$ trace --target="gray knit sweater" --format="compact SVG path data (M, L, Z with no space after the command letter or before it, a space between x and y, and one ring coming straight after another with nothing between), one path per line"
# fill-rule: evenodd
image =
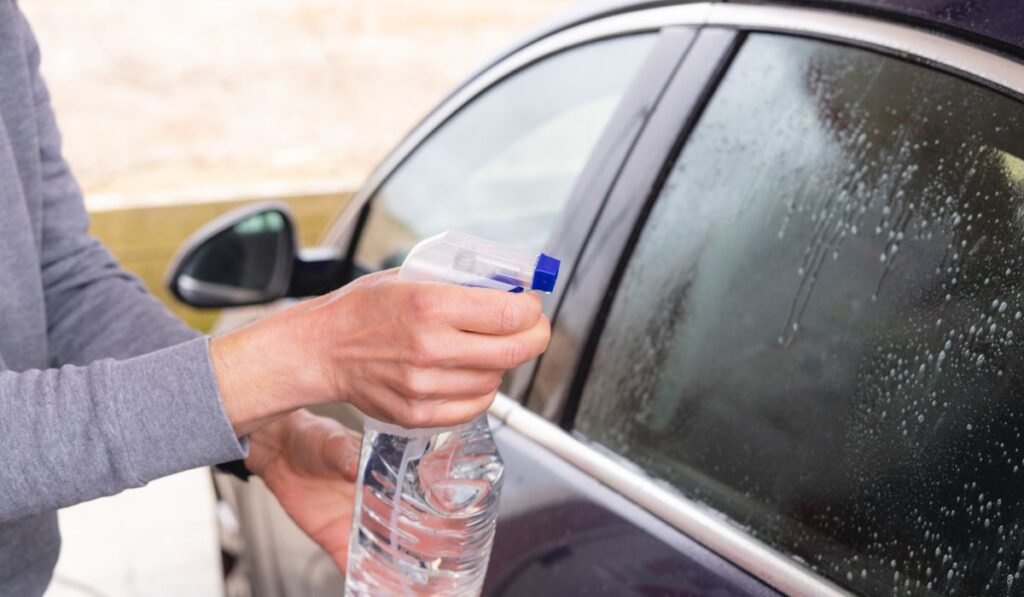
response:
M60 140L46 89L38 71L40 52L15 0L0 0L0 347L0 596L40 596L49 582L60 546L55 509L142 485L155 478L199 466L241 458L245 454L222 409L209 356L208 338L199 338L165 310L132 276L125 273L99 242L87 235L88 221L79 189L61 154ZM102 549L103 537L97 536L97 549Z

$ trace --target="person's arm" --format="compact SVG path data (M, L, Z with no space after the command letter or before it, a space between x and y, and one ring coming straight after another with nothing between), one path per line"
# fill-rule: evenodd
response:
M221 408L206 339L200 338L166 349L124 361L106 360L83 367L69 365L56 369L0 373L0 494L0 523L17 519L136 487L161 476L195 467L241 458L244 454Z
M80 193L60 153L60 143L45 87L39 75L39 50L21 13L16 14L35 106L35 122L17 123L34 129L39 141L41 210L39 264L44 290L50 363L60 369L0 373L0 517L0 522L32 515L140 485L160 476L194 467L241 458L246 456L223 409L210 358L208 339L199 338L171 316L133 278L121 271L108 253L87 234L88 223ZM160 352L120 361L98 359L110 357L129 357L177 344ZM33 260L26 259L26 267L34 267Z
M87 221L77 188L60 154L59 139L38 68L38 54L26 25L23 29L32 68L42 149L44 195L41 262L53 364L92 363L42 371L0 372L0 523L135 487L165 474L244 457L238 439L308 405L345 400L372 417L411 427L447 426L474 418L491 404L503 372L539 355L551 334L537 297L435 284L396 282L394 271L368 276L329 295L312 299L213 341L202 337L132 359L92 361L136 354L192 336L109 257L99 244L86 236Z
M86 364L105 358L126 358L144 354L192 339L198 335L175 317L150 294L136 277L124 271L99 241L88 233L89 223L81 192L62 154L60 136L52 110L48 91L39 71L40 53L27 21L19 14L35 105L36 126L40 149L42 213L40 266L44 291L51 365Z

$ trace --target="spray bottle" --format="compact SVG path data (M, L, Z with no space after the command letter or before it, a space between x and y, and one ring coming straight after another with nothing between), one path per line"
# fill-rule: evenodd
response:
M365 422L350 541L346 590L347 596L418 595L475 596L481 591L494 536L504 465L491 434L485 414L472 422L451 428L407 429L370 419ZM439 282L520 292L527 290L551 292L557 277L559 261L544 254L535 254L457 232L448 232L423 240L410 251L399 272L399 280Z

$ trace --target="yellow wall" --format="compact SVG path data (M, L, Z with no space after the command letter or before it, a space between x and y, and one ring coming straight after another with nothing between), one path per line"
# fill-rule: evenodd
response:
M192 326L202 331L208 331L218 316L217 310L199 310L184 306L171 297L164 284L164 278L169 261L182 242L199 227L221 214L251 202L247 200L238 200L100 211L91 214L91 231L109 248L125 269L138 275L150 290ZM350 198L351 194L298 195L282 200L290 205L299 230L300 242L303 247L314 246L325 230L327 225Z

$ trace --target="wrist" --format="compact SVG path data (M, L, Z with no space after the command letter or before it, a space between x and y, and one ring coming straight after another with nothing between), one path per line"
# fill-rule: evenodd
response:
M300 407L313 402L316 393L303 383L302 366L292 364L289 351L294 347L284 344L290 350L276 351L273 340L267 344L265 330L247 328L228 335L212 339L210 343L210 354L217 384L226 414L239 437L249 434Z
M253 474L263 478L269 465L281 452L286 440L284 436L284 425L291 415L286 416L257 430L250 435L249 442L249 454L245 461L246 468Z

